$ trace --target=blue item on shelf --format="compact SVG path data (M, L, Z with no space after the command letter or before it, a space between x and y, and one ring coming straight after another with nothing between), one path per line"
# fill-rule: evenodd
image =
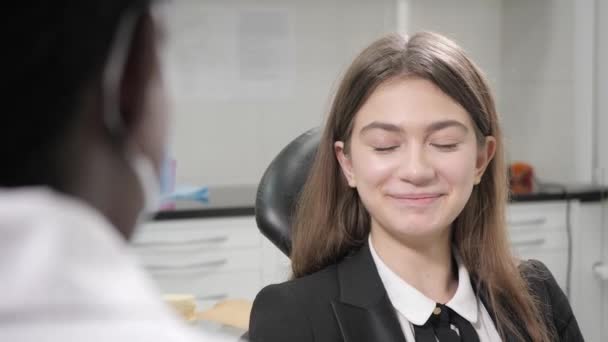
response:
M208 203L209 199L209 190L207 186L201 187L195 187L183 186L178 188L171 193L164 196L163 199L165 201L170 201L187 200Z

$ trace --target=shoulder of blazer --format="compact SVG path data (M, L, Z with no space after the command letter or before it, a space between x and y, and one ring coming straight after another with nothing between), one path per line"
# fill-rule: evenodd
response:
M583 341L581 332L566 295L560 287L550 270L541 262L537 260L528 260L522 262L519 266L522 275L527 282L532 294L536 297L540 304L540 310L551 330L554 330L560 341Z
M339 294L339 290L337 266L339 264L332 264L321 270L311 274L275 285L271 285L270 287L276 286L277 289L286 288L284 289L289 289L292 295L302 300L306 300L314 298L321 298L325 300L330 300L337 297Z
M339 296L336 266L332 265L316 273L282 283L267 286L260 291L254 301L250 317L249 334L250 340L254 342L295 341L314 341L313 326L317 316L323 316L323 310L331 315L331 308L328 303Z

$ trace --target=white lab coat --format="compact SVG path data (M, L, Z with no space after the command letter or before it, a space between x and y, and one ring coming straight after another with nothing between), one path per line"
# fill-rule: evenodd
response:
M162 301L159 293L151 282L141 270L126 243L105 218L96 211L82 202L43 188L31 188L18 190L0 189L0 342L39 342L43 341L80 342L162 342L226 341L226 338L197 331L181 322Z

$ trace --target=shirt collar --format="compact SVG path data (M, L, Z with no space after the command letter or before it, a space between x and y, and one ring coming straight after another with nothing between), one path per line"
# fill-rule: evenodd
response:
M387 292L388 296L396 310L402 314L410 323L417 325L423 325L431 315L436 305L435 301L427 297L422 293L402 279L386 265L374 249L370 234L369 241L370 251L382 282ZM458 268L458 287L452 299L445 304L464 318L473 324L476 324L478 319L478 301L471 284L469 274L456 250L453 251Z

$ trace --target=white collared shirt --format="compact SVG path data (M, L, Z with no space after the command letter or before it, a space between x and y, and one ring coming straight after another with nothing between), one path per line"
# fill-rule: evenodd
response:
M386 265L374 249L370 234L369 241L370 250L382 282L389 298L396 312L407 342L415 342L414 325L422 325L428 320L436 306L436 302L426 296L402 279ZM491 342L502 341L490 316L482 302L476 295L472 287L467 269L461 262L459 256L455 255L458 268L458 286L453 298L444 305L446 305L472 324L481 342Z
M38 342L42 341L81 342L132 342L136 341L167 342L225 341L225 339L205 333L198 334L179 320L162 301L159 292L141 269L124 240L103 216L82 202L42 188L13 190L0 189L0 341Z

